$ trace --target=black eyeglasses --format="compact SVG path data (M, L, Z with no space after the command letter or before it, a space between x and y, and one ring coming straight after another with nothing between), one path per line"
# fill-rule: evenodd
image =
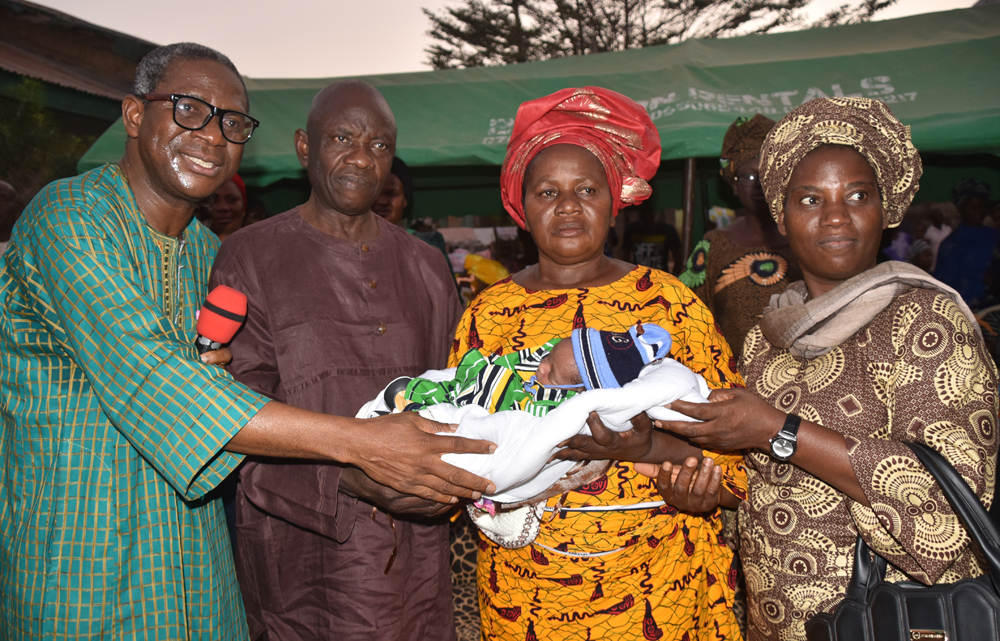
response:
M173 118L175 123L182 128L193 131L202 129L218 114L220 128L225 139L235 144L245 144L259 125L259 121L246 114L237 111L221 109L195 97L180 94L148 93L140 97L147 102L168 101L173 102Z
M736 175L736 180L741 184L745 186L752 186L759 182L759 175L756 173L751 173L747 174Z

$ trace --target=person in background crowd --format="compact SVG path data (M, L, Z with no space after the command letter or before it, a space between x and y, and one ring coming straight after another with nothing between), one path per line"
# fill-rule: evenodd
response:
M728 129L723 141L720 174L732 187L741 204L736 221L722 229L710 231L694 248L680 279L697 294L713 314L737 359L741 356L745 335L757 322L760 314L772 295L784 291L787 284L800 277L796 259L784 237L779 233L769 211L759 180L759 156L764 138L774 125L774 121L758 113L751 119L739 118Z
M997 373L984 346L975 317L956 292L913 266L895 260L875 265L882 230L899 224L918 187L922 166L908 131L881 102L865 98L829 98L809 101L789 113L772 129L761 153L762 183L776 221L798 257L804 280L793 283L765 309L761 322L748 333L741 368L747 388L714 391L708 404L673 403L669 406L703 423L664 422L660 425L704 447L747 450L749 498L740 505L741 556L746 572L749 601L749 641L777 640L806 641L804 624L814 613L831 611L844 597L858 535L890 564L885 580L951 583L984 573L961 523L936 483L905 443L922 442L945 456L988 507L993 499L997 448Z
M413 198L412 179L407 164L398 157L394 157L390 173L382 190L372 209L375 213L391 223L406 229L407 222L413 210ZM450 266L446 242L442 234L434 229L423 220L415 220L407 231L411 234L440 251Z
M987 287L987 293L982 300L983 308L977 311L977 317L983 330L984 339L995 362L1000 366L1000 258L996 258L987 269L985 280ZM994 501L991 507L991 513L996 518L1000 513L1000 502ZM1000 519L996 519L999 524Z
M462 306L442 255L371 210L391 173L397 126L387 103L374 87L356 80L326 86L314 99L305 130L296 131L295 148L313 189L305 204L234 233L222 247L212 273L211 286L226 285L248 294L247 322L231 343L233 376L256 391L296 407L339 416L352 416L392 379L443 368ZM252 639L394 641L454 638L447 524L419 520L448 510L452 505L408 496L376 482L360 468L333 464L283 463L254 456L242 467L237 495L237 565Z
M937 260L940 244L954 229L944 221L944 213L939 207L935 207L930 210L928 226L922 237L930 243L934 258L932 263L931 274L936 268Z
M915 215L912 208L907 213L905 217L909 222L911 241L926 240L930 248L930 240L926 237L931 225L930 215Z
M0 180L0 255L3 254L10 239L13 228L21 214L22 208L17 192L13 186L5 181Z
M632 222L625 229L623 241L623 250L625 259L633 263L676 274L681 271L684 261L680 238L675 227L669 223L658 220L652 208L651 202L647 200L635 208L638 213L638 220ZM670 263L672 259L672 270Z
M216 197L214 192L207 197L198 201L195 205L194 214L194 218L205 226L209 228L212 218L212 205L214 204Z
M240 176L236 174L215 192L215 199L211 207L212 215L210 225L211 231L216 234L220 242L224 241L234 232L243 226L246 214L247 194L244 182Z
M483 639L615 639L626 641L655 638L702 640L739 636L732 609L732 552L719 538L721 520L719 502L735 505L733 493L742 494L741 456L705 452L650 428L643 414L634 419L637 429L614 437L595 419L590 424L597 439L570 440L562 457L616 460L607 473L568 493L547 500L548 516L531 546L508 550L483 537L479 543L478 576ZM453 367L469 348L492 354L539 346L555 336L568 337L575 328L618 329L640 322L658 324L673 336L671 356L704 376L713 388L739 384L729 350L706 307L671 274L605 257L602 249L619 207L643 201L652 193L646 181L654 175L660 160L660 138L645 109L626 97L604 88L567 89L520 105L500 176L503 203L518 225L529 231L539 250L538 263L492 285L469 305L457 330L449 361ZM653 486L634 471L633 461L657 461L665 455L681 468L676 491L661 504ZM691 489L694 472L713 484Z
M264 203L260 198L252 196L248 196L248 203L244 220L243 228L267 219L270 215Z
M390 223L405 228L405 222L412 210L412 181L408 167L402 159L394 157L392 161L391 172L387 177L381 192L372 207L372 211Z
M235 173L255 124L243 80L228 57L206 47L184 42L155 49L139 61L133 91L121 104L126 138L122 161L50 184L27 207L0 262L0 542L0 637L23 639L153 638L223 640L249 637L220 502L211 493L249 454L353 463L384 484L445 502L489 490L491 484L440 461L448 450L488 452L489 444L426 433L448 428L410 415L362 421L299 410L251 391L214 364L226 356L212 351L199 359L194 346L196 313L208 294L207 280L219 240L193 218L195 203L213 193Z
M961 217L961 224L942 241L939 247L934 277L957 290L973 310L978 309L986 292L985 276L989 265L994 260L1000 238L1000 230L983 226L983 219L989 211L991 190L987 183L974 179L965 179L958 182L952 191L952 197Z
M910 244L906 258L909 263L929 273L933 260L933 253L929 243L925 239L918 238Z
M446 242L442 234L431 226L430 219L417 219L412 222L412 225L408 232L428 244L440 250L447 260L448 259Z
M886 260L892 260L908 262L909 251L912 241L910 234L898 228L886 229L880 243L880 251L879 262Z

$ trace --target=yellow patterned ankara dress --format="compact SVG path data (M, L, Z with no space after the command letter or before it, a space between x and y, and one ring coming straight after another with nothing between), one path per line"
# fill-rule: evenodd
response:
M733 554L720 537L721 511L697 516L681 513L663 504L651 480L635 472L631 464L618 462L603 476L569 493L558 512L552 510L533 545L511 551L480 537L478 581L483 639L564 641L592 639L686 641L740 638L732 607L734 588ZM451 353L451 366L471 347L487 353L503 353L539 345L554 337L567 337L575 327L619 331L639 321L658 324L672 333L672 357L703 375L713 388L741 384L729 349L717 330L711 315L689 289L667 273L639 266L617 282L602 287L549 291L526 290L507 278L484 291L463 315ZM739 497L745 494L745 474L740 456L710 454L724 467L724 485ZM559 498L552 498L547 506L554 509Z

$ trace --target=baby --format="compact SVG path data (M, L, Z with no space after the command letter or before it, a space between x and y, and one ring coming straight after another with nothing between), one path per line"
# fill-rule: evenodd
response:
M360 419L395 411L416 411L441 423L457 425L453 435L490 441L498 446L493 454L444 454L442 460L494 481L497 491L486 498L507 506L533 500L562 483L574 480L576 461L552 458L570 436L589 433L588 418L595 411L609 430L621 432L631 429L631 418L643 412L659 420L692 420L663 407L673 401L707 402L709 390L703 377L669 357L671 341L668 331L652 324L633 326L624 331L574 330L569 338L506 354L488 355L474 349L466 353L455 369L425 372L418 378L398 378L356 414Z
M668 356L672 341L668 332L657 325L637 324L621 332L574 329L569 340L554 338L540 347L490 357L477 350L471 350L464 355L450 380L437 380L428 377L396 379L385 391L386 406L403 411L419 410L432 405L446 403L461 407L470 404L480 405L491 412L519 409L536 416L543 416L567 399L585 390L619 388L637 378L644 366Z

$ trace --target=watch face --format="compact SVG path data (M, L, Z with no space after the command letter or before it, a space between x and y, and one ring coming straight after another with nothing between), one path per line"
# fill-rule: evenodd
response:
M780 437L774 439L771 445L771 451L776 457L782 460L786 460L794 454L795 450L795 442Z

